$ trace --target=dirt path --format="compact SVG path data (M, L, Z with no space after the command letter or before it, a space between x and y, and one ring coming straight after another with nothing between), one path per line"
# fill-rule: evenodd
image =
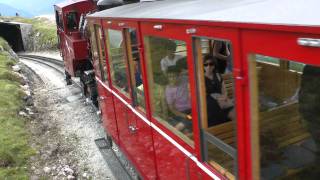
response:
M96 114L95 110L89 105L87 105L81 95L80 90L74 86L65 86L63 76L57 73L45 68L38 64L26 63L30 68L37 72L38 77L29 69L25 67L22 68L25 75L29 80L28 83L32 92L34 106L31 107L30 121L27 125L33 136L31 141L32 145L37 151L37 155L31 158L30 162L31 166L30 178L34 180L45 178L43 179L116 179L94 143L94 139L104 137L105 133L99 122L99 118Z

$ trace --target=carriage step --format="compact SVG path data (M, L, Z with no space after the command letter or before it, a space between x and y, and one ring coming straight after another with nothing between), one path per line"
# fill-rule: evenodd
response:
M111 148L111 144L110 141L109 143L107 139L103 138L99 138L94 140L96 144L99 149L110 149Z
M105 138L98 138L100 139L96 139L95 142L99 150L105 161L108 165L113 174L116 179L127 180L132 180L135 179L130 176L128 171L124 167L112 149L108 144L112 144L108 142Z

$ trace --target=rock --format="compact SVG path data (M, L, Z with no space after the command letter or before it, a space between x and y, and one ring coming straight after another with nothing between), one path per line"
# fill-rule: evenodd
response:
M20 72L21 70L20 66L19 65L16 65L12 66L13 71L16 72Z
M82 177L85 178L89 177L88 176L88 174L87 173L83 173Z
M47 167L44 167L43 170L46 174L49 174L51 172L51 168Z
M40 175L41 174L41 170L37 169L35 171L34 169L34 173L37 175Z
M67 164L63 169L64 172L69 175L73 175L74 172Z
M76 178L75 177L71 175L68 175L67 178L68 180L72 180Z
M19 115L22 116L27 117L27 114L25 112L21 111L20 110Z
M34 104L33 100L31 96L27 96L26 101L25 99L26 103L26 106L33 106Z
M58 174L58 176L66 176L66 173L64 171L60 171Z
M24 92L27 96L31 96L31 94L30 90L25 90Z

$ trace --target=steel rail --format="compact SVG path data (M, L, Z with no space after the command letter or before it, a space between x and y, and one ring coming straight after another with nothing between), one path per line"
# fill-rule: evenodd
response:
M49 62L50 62L59 66L63 66L62 67L64 66L64 62L61 60L56 59L48 57L41 56L35 55L26 55L22 54L24 55L18 55L19 57L24 58L32 58L42 60Z

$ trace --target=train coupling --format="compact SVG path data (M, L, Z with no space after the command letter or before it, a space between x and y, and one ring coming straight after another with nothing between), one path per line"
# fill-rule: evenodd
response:
M94 82L95 75L93 70L87 70L89 71L84 71L83 77L85 84L90 84L90 83Z

